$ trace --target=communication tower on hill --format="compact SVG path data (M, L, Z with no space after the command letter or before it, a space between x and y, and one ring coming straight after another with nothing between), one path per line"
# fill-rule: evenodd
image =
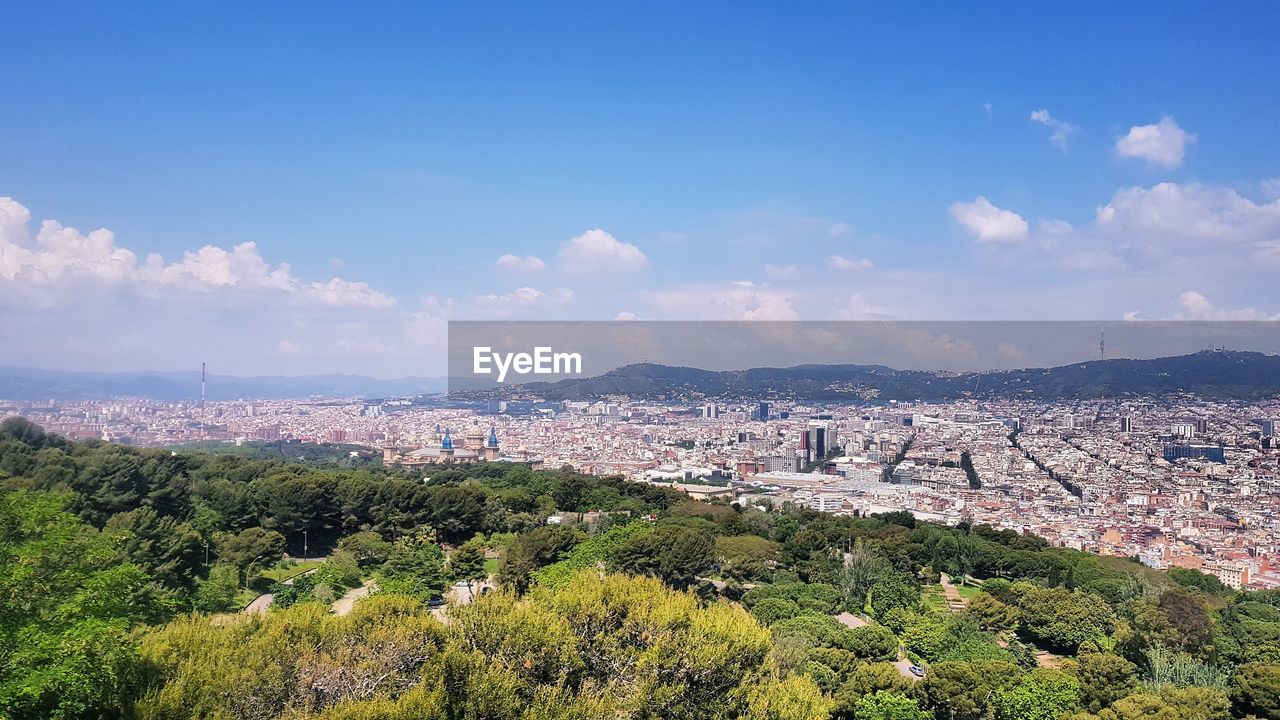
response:
M205 450L205 405L206 383L206 363L202 361L201 376L201 388L199 412L200 416L200 448L202 452Z

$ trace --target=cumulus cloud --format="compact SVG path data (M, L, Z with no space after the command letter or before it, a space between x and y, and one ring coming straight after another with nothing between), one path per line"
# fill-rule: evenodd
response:
M980 244L989 244L1019 242L1028 236L1029 227L1027 221L1015 212L998 208L984 197L980 195L974 202L955 202L949 208L950 215Z
M25 241L26 235L26 227L31 218L29 210L11 197L0 197L0 248Z
M566 242L557 254L557 260L561 267L568 272L576 274L592 274L636 271L645 268L648 264L648 259L636 245L619 241L611 234L601 229L592 229Z
M1260 199L1245 196L1233 188L1217 185L1164 182L1149 187L1135 186L1118 189L1106 203L1094 208L1094 222L1077 227L1060 220L1038 220L1029 241L1010 253L1010 260L1028 268L1039 264L1080 271L1140 271L1147 268L1180 269L1191 272L1210 256L1225 273L1244 272L1254 276L1280 264L1280 198L1270 198L1263 187L1252 188Z
M862 294L856 293L851 295L845 303L834 309L833 318L839 320L879 320L892 319L893 315L888 308L872 304Z
M1099 234L1117 245L1128 245L1149 255L1195 252L1221 253L1241 250L1261 262L1280 262L1280 199L1259 203L1244 197L1229 188L1198 184L1160 183L1150 188L1132 187L1117 191L1110 202L1096 210L1096 229Z
M333 278L324 283L314 282L307 285L303 292L309 299L324 305L335 307L387 308L396 305L395 300L389 296L373 289L367 283L349 281L339 278Z
M1280 320L1280 313L1272 314L1252 308L1228 309L1218 308L1204 295L1198 291L1188 290L1179 295L1178 304L1181 310L1175 314L1174 319L1185 320L1239 321L1275 321Z
M467 296L460 303L462 309L484 317L495 317L499 318L518 317L534 311L542 311L566 306L573 301L574 295L571 290L560 288L545 292L532 287L522 287L507 293L491 293Z
M541 271L546 269L546 263L539 257L531 255L526 255L522 256L513 254L504 254L497 259L497 264L499 268L508 270L534 272Z
M1139 158L1153 165L1167 168L1176 167L1182 163L1187 146L1196 142L1197 138L1195 134L1189 133L1180 128L1172 117L1165 116L1158 123L1131 127L1128 133L1116 141L1115 150L1116 156Z
M714 287L670 290L653 293L649 296L651 302L667 319L694 320L797 320L801 317L792 304L790 297L782 291L759 286L749 281L732 282L726 287Z
M859 271L871 268L873 264L871 260L864 258L843 256L834 253L827 258L827 262L828 266L836 270L845 272L854 271Z
M263 258L254 242L240 243L229 250L210 245L185 253L181 261L168 262L154 253L141 262L134 252L117 244L114 232L103 228L86 233L51 220L44 220L32 243L26 240L30 211L12 198L0 198L0 286L8 291L2 294L18 303L45 306L73 301L78 292L97 289L131 292L144 297L169 301L185 301L212 296L273 297L290 304L339 307L382 308L395 306L395 300L363 283L334 278L326 282L307 282L293 275L287 263L272 266Z
M390 296L366 284L338 277L317 281L298 276L286 263L270 264L252 241L229 247L207 245L170 260L154 254L143 257L121 243L109 229L81 231L49 219L34 227L30 211L14 198L0 198L0 314L0 362L66 369L132 370L195 367L206 360L221 373L240 374L329 372L354 369L347 358L360 356L359 372L386 376L423 373L431 367L421 348L442 346L445 328L440 313L408 313Z
M1074 227L1069 223L1065 221L1057 219L1046 219L1038 222L1037 227L1037 234L1042 237L1047 238L1056 238L1067 237L1074 231Z
M1008 365L1018 367L1025 367L1030 364L1030 359L1027 353L1015 344L1007 341L1002 341L998 343L996 350L996 355Z
M1079 127L1069 122L1053 118L1047 109L1034 110L1030 115L1030 120L1043 125L1053 130L1049 141L1065 154L1068 150L1068 142L1071 135L1078 131Z

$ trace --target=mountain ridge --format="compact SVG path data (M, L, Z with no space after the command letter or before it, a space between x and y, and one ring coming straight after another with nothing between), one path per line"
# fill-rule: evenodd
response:
M1209 350L1163 358L1090 360L1056 367L975 371L901 370L881 365L841 364L805 364L786 367L763 367L724 371L649 363L628 364L594 377L509 385L494 389L458 393L462 396L486 397L537 394L548 400L583 400L618 394L644 399L784 397L804 401L952 400L967 397L1022 397L1040 399L1060 399L1193 393L1211 399L1252 399L1280 394L1280 356L1250 351ZM196 400L200 395L200 371L147 371L125 372L62 371L22 367L0 367L0 399L15 401L90 400L130 397L164 401ZM316 397L404 397L445 391L445 378L419 377L380 379L351 374L336 373L295 376L274 375L254 376L207 375L208 400L262 400Z
M610 395L627 395L635 398L670 399L676 396L731 397L783 396L806 401L944 400L996 396L1059 399L1191 393L1212 399L1250 399L1280 394L1280 356L1250 351L1207 350L1191 354L1161 358L1092 360L1055 367L980 371L899 370L880 365L830 364L720 371L642 363L623 366L595 377L516 385L498 390L498 394L536 393L550 400L584 400Z

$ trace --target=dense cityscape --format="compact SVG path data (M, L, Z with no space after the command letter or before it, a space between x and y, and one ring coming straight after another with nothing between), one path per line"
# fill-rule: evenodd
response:
M871 407L811 407L781 402L729 405L653 405L616 399L509 407L495 401L480 409L448 407L439 396L372 401L354 399L181 403L122 399L100 402L3 403L0 414L20 414L68 438L94 438L144 446L218 445L287 441L349 445L356 454L373 453L388 465L425 469L484 460L516 462L670 486L696 499L726 498L744 505L790 502L832 514L862 515L905 510L932 522L981 524L1039 535L1059 546L1138 559L1151 568L1184 567L1212 573L1230 588L1280 588L1280 442L1274 437L1280 402L1226 404L1183 398L1061 403L995 401L936 404L895 403Z

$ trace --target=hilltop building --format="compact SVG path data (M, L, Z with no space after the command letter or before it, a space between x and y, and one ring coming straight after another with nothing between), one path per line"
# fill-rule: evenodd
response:
M443 464L468 464L479 461L527 463L536 468L541 465L541 459L530 459L526 453L504 455L501 451L495 427L491 426L487 435L478 424L472 424L460 445L456 443L449 428L436 427L434 441L415 450L407 451L392 447L384 448L384 464L410 467Z

